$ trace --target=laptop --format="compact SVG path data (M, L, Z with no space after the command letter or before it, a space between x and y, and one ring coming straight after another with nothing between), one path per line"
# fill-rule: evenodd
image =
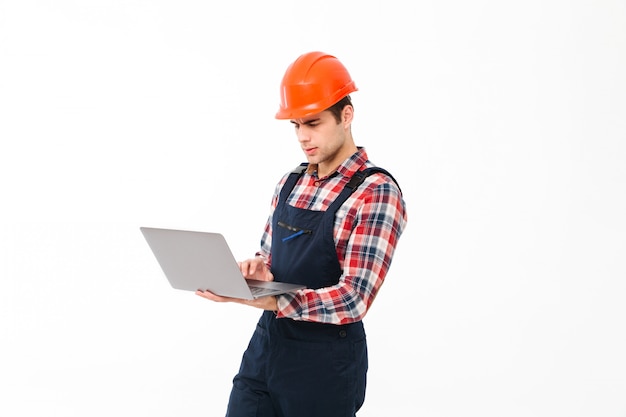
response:
M304 285L246 279L241 272L231 250L222 234L217 233L145 227L139 227L171 286L175 289L191 291L202 290L207 290L217 295L251 300L265 296L294 292L305 287Z

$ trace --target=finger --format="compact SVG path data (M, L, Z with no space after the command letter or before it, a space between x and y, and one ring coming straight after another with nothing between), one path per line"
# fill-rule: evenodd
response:
M246 261L244 261L239 263L239 267L244 277L248 277L250 274L250 270L251 266L250 262Z
M223 297L218 296L209 291L196 290L196 294L202 297L213 301L217 301L218 302L223 301Z
M242 270L243 275L247 278L254 276L254 275L256 272L256 266L252 263L248 262L244 264L244 268Z

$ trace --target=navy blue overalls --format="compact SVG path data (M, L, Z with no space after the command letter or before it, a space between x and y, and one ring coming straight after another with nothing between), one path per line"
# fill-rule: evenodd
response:
M344 325L337 325L276 318L272 311L264 311L242 359L239 372L234 379L226 417L353 417L364 401L368 363L365 331L361 321ZM272 253L272 272L276 281L304 284L309 288L316 289L337 284L342 273L334 242L334 229L335 213L366 176L376 171L387 172L379 168L370 168L356 173L327 211L314 211L292 207L286 201L306 166L305 162L291 173L283 187L273 216Z

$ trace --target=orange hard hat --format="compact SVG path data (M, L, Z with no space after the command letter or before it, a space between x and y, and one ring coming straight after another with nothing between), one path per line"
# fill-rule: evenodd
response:
M296 119L324 111L352 92L357 91L355 84L347 70L337 58L325 53L316 51L303 54L296 59L287 69L283 77L280 88L280 107L275 117L279 119Z

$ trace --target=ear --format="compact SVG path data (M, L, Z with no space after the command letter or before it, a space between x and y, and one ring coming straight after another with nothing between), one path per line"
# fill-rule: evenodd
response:
M344 126L344 128L349 128L353 119L354 115L354 110L352 106L351 105L347 105L343 108L342 113L342 122Z

